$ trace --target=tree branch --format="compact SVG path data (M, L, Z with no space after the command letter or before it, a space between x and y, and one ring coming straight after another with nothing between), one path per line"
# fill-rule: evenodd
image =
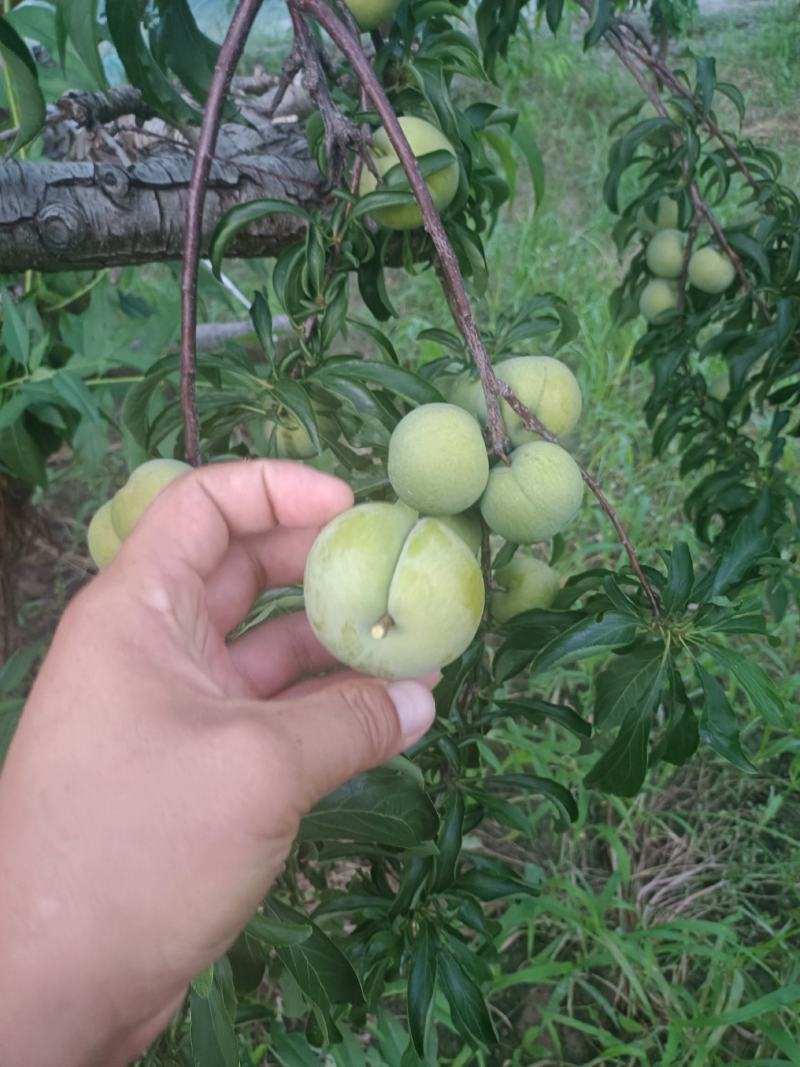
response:
M210 84L188 192L181 291L182 322L181 327L181 402L184 420L184 448L187 461L196 467L200 462L200 441L195 382L196 364L197 278L201 249L201 231L206 188L219 131L223 105L234 73L254 20L261 5L261 0L240 0L219 53Z

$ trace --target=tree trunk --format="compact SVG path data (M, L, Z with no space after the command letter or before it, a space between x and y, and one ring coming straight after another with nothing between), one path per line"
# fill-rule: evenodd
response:
M18 273L28 269L52 272L138 264L181 257L186 200L192 161L192 149L171 143L168 149L132 163L90 162L0 161L0 273ZM324 198L320 174L309 157L303 132L295 123L254 128L227 126L211 171L203 223L205 242L225 210L260 197L279 198L313 210ZM230 254L243 257L273 256L302 232L303 221L286 214L268 216L242 233L230 247Z

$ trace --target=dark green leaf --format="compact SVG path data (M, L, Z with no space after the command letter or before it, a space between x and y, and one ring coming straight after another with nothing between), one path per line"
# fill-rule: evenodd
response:
M318 803L302 821L299 834L299 840L349 840L366 844L380 844L408 848L435 837L438 822L435 810L426 794L412 777L406 774L378 769L355 777Z
M307 392L303 385L293 379L286 377L277 381L274 386L274 397L278 403L289 411L307 432L315 448L319 451L321 447L315 413Z
M407 1001L409 1028L414 1046L420 1058L424 1057L426 1040L436 982L436 964L437 942L436 933L428 922L423 921L412 945L412 958L407 987Z
M459 788L453 788L447 794L440 818L440 832L437 842L439 854L436 860L436 875L433 887L436 891L448 888L455 878L457 864L461 849L464 814L464 795Z
M43 454L36 440L28 430L20 418L6 429L0 432L0 466L13 476L36 485L43 486L47 483L47 473Z
M757 774L758 770L742 750L739 732L733 712L721 685L697 662L695 666L703 688L705 698L700 723L700 731L702 739L724 758L739 769L749 774Z
M467 1041L474 1044L492 1045L497 1039L491 1018L483 997L479 989L450 952L442 950L439 956L439 973L441 986L449 1005L454 1026Z
M525 698L511 701L499 701L496 706L498 713L515 718L519 716L539 724L549 718L581 737L591 737L592 727L574 709L566 705L557 705L539 698Z
M563 665L594 654L603 650L628 644L636 637L638 622L629 615L613 611L609 611L600 616L582 619L569 627L546 644L535 658L533 668L534 672L543 672L558 664Z
M598 0L594 9L594 20L584 37L584 49L588 49L596 44L611 25L614 17L614 11L613 0Z
M395 395L399 395L415 404L442 402L443 398L438 390L423 378L403 368L388 364L359 359L343 359L329 360L325 367L313 375L323 386L328 377L345 377L382 388Z
M98 88L104 89L108 86L103 64L98 51L99 27L97 17L99 0L61 0L58 8L66 31L84 65L94 80Z
M311 935L300 944L278 948L276 954L295 979L303 992L314 1003L327 1012L335 1004L346 1004L357 1005L363 1003L363 993L357 977L348 960L329 937L318 927L305 917L270 897L264 904L263 913L266 917L299 925L306 923L312 926Z
M667 584L663 594L663 606L667 613L675 612L679 613L685 610L691 596L694 580L693 564L688 546L685 542L679 542L674 547L670 555Z
M512 139L524 156L530 172L535 197L534 210L537 211L543 201L545 190L545 173L543 157L539 148L533 127L525 121L520 121L513 130Z
M12 112L18 120L18 131L8 154L13 154L32 140L43 126L46 114L45 102L39 85L36 65L24 41L4 17L0 14L0 56L6 69L8 90L11 95Z
M276 354L273 333L273 322L267 294L264 290L259 290L254 296L250 311L250 316L257 335L271 366L274 371L276 363Z
M490 776L482 780L482 787L489 790L518 793L531 793L543 795L553 802L561 818L574 822L578 817L578 807L571 793L563 786L551 779L527 774L510 773L501 775Z
M708 113L711 109L716 83L716 60L712 57L698 57L694 60L696 64L697 86L700 92L700 97L704 114Z
M159 40L166 63L198 102L204 104L220 48L200 31L187 0L159 0L159 5L162 9L162 18L158 31Z
M313 220L309 213L297 205L274 198L260 198L231 208L220 220L212 233L209 245L209 255L215 274L219 275L226 248L239 232L251 224L273 214L291 215L301 219L310 224Z
M496 874L490 871L480 870L472 870L460 876L452 889L456 892L465 892L483 901L491 901L507 897L522 896L539 896L539 888L513 876Z
M250 919L245 929L248 936L266 947L280 947L300 944L308 940L312 933L311 923L300 917L300 921L278 920L259 913Z
M760 557L766 554L770 547L770 540L758 526L752 516L747 516L736 529L730 544L726 545L717 564L698 584L695 594L698 600L703 601L727 592L744 578Z
M630 709L640 707L646 700L654 681L660 672L665 647L657 641L639 646L633 651L623 655L610 657L608 665L597 676L595 684L596 694L594 720L597 727L616 725Z
M787 724L783 703L767 674L752 657L714 643L709 643L704 646L720 666L731 672L750 699L756 711L770 724L779 728L785 728Z
M227 1004L221 974L222 961L218 961L193 983L190 992L190 1038L193 1064L197 1067L231 1067L239 1062L233 1015Z

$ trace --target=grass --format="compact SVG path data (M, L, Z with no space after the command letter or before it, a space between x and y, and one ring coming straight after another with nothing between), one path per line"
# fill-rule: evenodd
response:
M580 792L581 822L567 834L555 835L542 809L533 808L531 841L498 832L471 844L496 850L543 884L542 896L505 911L495 946L493 1000L502 1044L486 1056L463 1050L447 1063L488 1067L656 1064L666 1067L800 1064L800 964L800 862L800 726L780 734L752 725L745 736L767 774L751 781L704 754L681 771L657 774L637 801L625 803ZM639 325L616 326L606 300L623 272L609 235L614 219L601 200L610 122L635 99L635 86L607 53L581 51L577 23L554 39L542 31L516 43L501 76L498 101L518 108L535 127L547 166L547 193L536 213L524 178L514 205L503 214L487 249L491 286L477 307L483 323L538 292L553 291L569 301L580 321L580 335L561 354L580 378L586 402L576 447L614 501L645 561L655 562L658 547L692 535L680 511L685 492L675 454L654 462L642 413L649 374L629 364ZM799 98L788 63L797 58L797 38L786 31L796 4L764 3L699 20L684 48L717 55L719 76L743 86L750 110L749 133L776 145L785 157L789 185L800 177L800 142L790 122ZM514 751L506 767L577 782L592 760L556 728L532 731L507 724L495 735ZM390 283L400 319L389 326L400 351L423 354L415 339L422 328L450 323L432 272L411 279L398 273ZM126 443L110 464L103 449L81 455L56 484L50 514L61 515L79 497L78 520L108 495L115 463L121 469ZM776 643L739 646L777 677L791 708L800 689L797 612L793 609L775 630ZM558 567L564 575L619 552L604 517L587 503ZM177 330L177 288L173 267L131 273L131 288L168 305L173 322L140 329L137 337L163 351ZM568 693L586 706L592 693L583 674L565 671L544 679L544 696ZM390 1021L380 1019L368 1061L375 1067L395 1067ZM241 310L207 278L201 284L208 317L241 317ZM53 620L51 594L34 595L21 613L27 633ZM61 589L81 573L80 522L61 528L74 556ZM107 307L101 336L118 338L123 316ZM335 1057L338 1067L361 1062L350 1046ZM260 268L242 265L235 278L251 278ZM96 500L77 489L89 480ZM87 332L87 352L97 347L97 337ZM745 720L749 712L740 698L736 706Z

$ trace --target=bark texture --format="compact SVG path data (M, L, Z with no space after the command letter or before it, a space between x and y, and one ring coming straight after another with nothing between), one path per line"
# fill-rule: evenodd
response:
M174 143L135 162L59 162L0 160L0 273L17 273L24 270L57 271L108 267L180 258L183 240L186 199L192 166L192 147ZM296 123L255 128L225 126L211 171L203 220L203 248L221 215L233 206L261 197L280 198L310 209L319 206L324 196L320 174L308 155L305 137ZM245 257L274 255L298 236L304 224L290 215L272 215L248 228L229 248L230 254Z

